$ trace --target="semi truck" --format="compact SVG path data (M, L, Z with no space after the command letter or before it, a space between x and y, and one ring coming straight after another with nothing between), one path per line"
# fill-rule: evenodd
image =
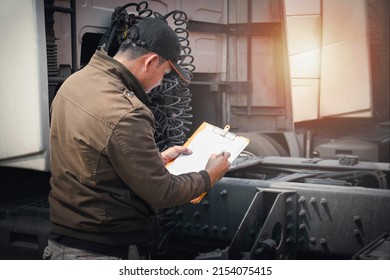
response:
M156 118L156 143L161 150L174 145L182 145L203 121L222 127L229 124L231 132L250 138L250 144L231 165L229 171L200 202L157 211L150 245L151 259L390 259L390 162L389 157L390 135L389 106L389 2L385 0L216 0L210 1L170 0L130 1L54 0L5 0L0 3L1 62L0 91L0 259L41 259L50 228L48 197L50 173L50 105L58 89L66 78L86 65L95 51L103 51L113 56L130 26L148 17L163 17L177 33L182 45L181 64L192 75L189 85L173 75L165 77L162 84L149 93L153 104L149 106Z

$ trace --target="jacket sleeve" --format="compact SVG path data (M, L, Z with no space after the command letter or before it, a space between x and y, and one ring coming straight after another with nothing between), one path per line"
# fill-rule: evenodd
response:
M188 173L177 176L171 175L164 165L159 151L154 139L154 121L149 112L143 109L138 109L125 116L118 124L113 131L108 144L108 155L114 168L124 183L136 194L153 207L157 209L171 207L184 204L197 197L203 192L210 190L210 179L206 171Z

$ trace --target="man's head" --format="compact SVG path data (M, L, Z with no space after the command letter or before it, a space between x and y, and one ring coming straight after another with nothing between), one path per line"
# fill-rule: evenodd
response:
M125 52L130 49L132 59L148 53L154 53L160 56L160 64L163 64L165 59L167 61L171 69L174 69L179 76L185 81L189 82L190 78L187 72L178 65L177 62L180 56L180 44L178 36L176 34L167 23L160 19L152 18L146 18L141 21L129 29L127 37L120 47L119 52Z

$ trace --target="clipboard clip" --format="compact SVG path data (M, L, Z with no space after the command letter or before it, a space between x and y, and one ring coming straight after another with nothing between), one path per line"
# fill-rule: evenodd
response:
M234 139L236 135L232 133L229 132L230 128L230 125L226 125L223 130L221 128L217 127L216 126L213 130L213 132L218 134L222 136L223 137L225 137L232 140Z
M230 125L226 125L223 130L221 134L223 136L227 136L225 135L229 132L230 128Z

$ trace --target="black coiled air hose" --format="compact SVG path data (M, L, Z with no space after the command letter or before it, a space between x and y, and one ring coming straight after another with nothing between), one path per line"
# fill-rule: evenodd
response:
M190 105L191 99L191 94L188 85L175 74L164 78L162 84L154 89L151 93L152 106L148 106L154 114L156 121L156 130L155 139L157 145L161 151L165 150L170 147L177 145L182 145L186 140L193 115L190 113L192 109ZM192 72L196 69L193 63L194 59L191 53L191 49L189 45L189 33L187 29L188 25L187 20L187 15L181 11L173 11L161 17L165 20L172 16L176 28L174 29L179 38L181 46L181 54L178 63L181 67L186 69L192 79L193 76Z
M151 96L152 104L148 106L154 114L156 122L156 132L155 137L156 143L160 150L162 151L170 147L177 145L182 145L185 141L187 137L186 132L190 131L188 126L192 124L191 120L193 116L190 112L193 108L189 104L191 100L191 94L189 89L178 77L174 76L174 77L164 79L162 84L154 89L151 93L150 98Z
M183 81L174 73L163 79L162 84L151 91L150 96L152 103L147 105L154 115L156 122L156 130L155 137L156 143L160 151L163 151L170 147L177 145L182 145L186 140L192 118L190 102L191 102L191 95L188 84ZM126 30L132 26L145 18L150 17L160 18L166 21L171 17L175 26L174 30L178 36L181 46L181 54L178 63L182 68L186 69L190 77L193 78L192 72L196 69L193 63L194 59L191 53L188 28L187 15L182 11L175 10L165 15L162 15L149 9L146 0L139 3L130 3L116 8L112 16L110 27L106 34L102 38L98 48L108 52L113 39L116 38L119 43L123 42L126 37ZM136 9L130 12L126 10L131 7Z

